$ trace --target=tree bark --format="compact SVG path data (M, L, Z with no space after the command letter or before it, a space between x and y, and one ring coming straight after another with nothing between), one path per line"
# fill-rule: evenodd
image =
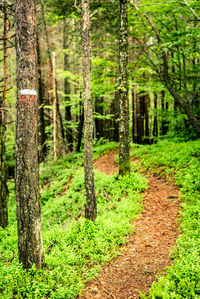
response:
M84 111L84 164L85 176L86 198L85 217L92 220L96 218L97 213L96 200L94 180L93 166L92 155L93 133L93 104L91 96L91 73L90 42L89 34L90 28L89 4L89 0L82 0L83 27L83 89Z
M36 33L35 4L33 0L16 0L15 12L16 22L16 48L17 70L17 110L16 133L16 192L17 212L18 234L18 242L19 260L25 268L29 268L33 263L39 269L44 262L44 256L42 235L41 212L39 189L38 158L38 108L37 85L37 64L36 41Z
M120 26L119 35L120 33L119 40L119 89L118 87L119 93L119 107L120 114L119 129L119 141L120 145L119 154L119 174L124 175L130 172L130 161L129 150L130 146L129 135L129 110L128 87L128 29L127 6L127 0L120 0Z
M7 79L7 32L8 28L7 9L7 3L8 2L4 1L3 14L4 12L4 30L3 39L4 37L3 44L3 62L4 66L3 75L4 76L3 83L3 95L1 99L0 97L0 226L4 228L8 225L8 213L7 202L8 198L7 179L6 155L5 150L5 135L6 131L5 120L5 114L6 112L5 107L6 101Z

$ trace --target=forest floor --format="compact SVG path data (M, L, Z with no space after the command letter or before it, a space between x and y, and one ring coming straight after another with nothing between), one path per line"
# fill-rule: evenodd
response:
M143 206L144 208L138 219L133 222L135 228L135 232L127 238L127 242L123 247L121 254L116 257L112 262L103 266L98 278L87 283L82 293L81 298L106 298L123 299L140 298L139 291L148 293L148 290L154 280L156 280L156 275L162 273L166 267L170 263L169 254L175 245L179 231L177 222L179 206L178 200L179 192L178 188L170 182L167 182L164 177L155 176L145 172L144 175L147 179L149 188L144 195ZM117 172L118 168L115 162L115 156L117 152L116 149L101 157L95 161L95 168L107 174L112 174ZM136 163L139 161L133 158L132 163Z

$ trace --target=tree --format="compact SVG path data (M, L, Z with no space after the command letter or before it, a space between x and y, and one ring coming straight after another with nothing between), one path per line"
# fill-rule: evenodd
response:
M138 33L134 32L134 36L142 49L146 59L146 63L151 67L157 77L158 82L160 80L174 99L175 106L178 106L181 112L186 115L188 120L197 136L200 137L199 101L197 101L199 91L199 87L197 83L199 80L198 67L199 69L199 52L198 37L200 29L199 26L191 25L193 21L197 24L199 17L196 12L197 6L197 2L194 2L193 8L191 8L191 3L185 0L180 2L181 5L174 7L173 3L165 5L158 5L153 1L146 0L144 6L137 7L136 2L132 1L134 7L138 14L138 22L142 22L138 28ZM144 31L149 33L145 44L143 38ZM146 6L151 8L151 15L146 10Z
M72 121L70 101L70 85L67 77L64 80L64 89L65 99L67 103L65 107L65 118L67 125L66 136L67 146L69 150L69 151L73 151L73 145L72 130L70 126ZM68 31L67 33L68 25L66 20L64 17L63 24L63 50L65 51L64 54L64 71L67 71L69 68L68 56L67 49L68 38L67 37Z
M92 155L93 131L93 104L91 96L91 72L90 67L91 69L90 52L90 39L89 35L90 29L89 1L90 0L82 0L83 29L83 89L84 111L84 162L85 178L86 196L86 200L85 217L92 220L96 219L97 212L95 191L94 180L93 166Z
M3 71L3 93L1 98L0 96L0 226L4 228L8 225L8 213L7 202L8 198L7 179L7 172L6 174L7 169L6 164L5 141L6 123L5 125L6 113L5 105L6 101L7 83L8 78L7 71L7 46L8 48L7 41L8 22L7 13L7 5L8 5L6 1L4 1L3 10L4 20L3 47L3 62L4 66Z
M41 213L39 189L38 162L38 108L37 85L37 66L36 43L36 30L35 5L34 0L16 0L15 14L16 20L16 44L17 66L17 110L16 133L16 192L17 212L18 234L18 244L19 260L25 268L29 268L34 263L38 269L41 267L44 261L41 218Z
M119 174L124 175L130 172L130 164L129 149L130 145L129 136L129 112L128 89L128 31L127 8L127 0L120 0L120 30L119 35L120 33L119 40L119 88L118 86L119 94L120 119L119 124L119 140L120 144L119 155Z

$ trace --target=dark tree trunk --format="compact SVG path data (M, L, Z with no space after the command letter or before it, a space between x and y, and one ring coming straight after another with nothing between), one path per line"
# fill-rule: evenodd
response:
M115 91L114 98L114 141L119 142L119 95L118 91Z
M162 122L161 127L162 135L166 135L168 131L168 122L166 120L166 113L168 109L168 103L167 101L165 106L165 91L161 91L161 100L162 116Z
M38 109L37 86L38 81L37 76L36 34L35 17L35 4L33 0L16 0L15 14L16 18L16 43L17 65L17 110L16 133L16 194L17 212L18 234L18 242L19 260L25 268L29 268L34 263L38 269L41 267L44 261L42 234L41 213L39 187L38 162L38 130L37 126L38 120Z
M70 84L67 77L64 80L64 88L65 100L67 103L65 107L65 118L67 125L66 136L67 146L69 150L69 151L73 151L73 143L72 132L71 123L72 119L71 112L70 93ZM66 53L67 47L67 26L66 19L64 19L63 26L63 50L65 50L64 55L64 71L70 70L69 69L68 54Z
M132 123L133 121L132 128L132 135L133 143L137 143L138 141L138 125L137 127L138 121L137 122L138 117L138 113L137 96L137 85L135 84L133 85L132 98Z
M45 123L44 112L44 96L42 80L41 62L40 55L40 48L39 41L38 32L36 32L37 51L37 55L38 73L38 93L39 111L39 128L40 136L39 140L41 148L39 158L40 156L40 161L44 161L46 157L47 150L46 145Z
M143 144L144 142L144 127L145 111L145 96L143 92L141 92L138 99L139 101L138 106L139 104L139 110L140 114L139 112L138 123L138 143Z
M8 225L8 212L7 203L8 197L7 180L6 163L5 142L5 135L6 131L5 120L6 111L5 107L6 101L7 79L7 31L8 27L7 12L7 4L5 0L3 9L4 15L4 32L3 39L4 37L3 44L3 61L4 65L3 76L4 76L3 80L3 95L1 99L0 97L0 226L4 228Z
M83 106L81 101L80 104L82 108L81 110L80 108L80 117L78 131L78 140L76 150L78 152L80 152L80 150L82 139L83 132L84 116L84 110L82 106Z
M127 0L120 0L120 14L119 47L119 89L119 105L120 109L119 136L120 149L119 150L119 174L124 175L130 172L130 161L129 150L130 146L129 135L129 112L128 89L128 29L127 6Z
M149 139L148 138L150 137L149 126L149 105L150 101L149 96L147 93L145 96L145 137L147 137L145 141L145 143L149 144L147 143L149 143Z
M6 167L6 163L5 144L5 125L3 119L4 119L3 112L4 111L2 99L0 97L0 226L4 228L8 225L8 210L7 205L8 195L7 182Z
M155 108L154 115L155 113L154 117L153 130L153 134L156 138L158 135L158 129L157 114L157 93L154 93L154 110Z
M101 118L95 118L96 134L97 139L102 138L100 137L104 137L103 124L103 119ZM103 105L103 99L104 101L103 97L97 97L95 101L95 112L97 112L102 118L103 116L103 108L102 103Z
M83 84L84 116L84 164L85 176L86 198L85 217L92 220L96 219L97 212L96 201L94 180L93 165L92 155L93 133L93 105L91 95L91 75L90 40L89 36L90 28L89 4L89 0L82 0L83 27Z

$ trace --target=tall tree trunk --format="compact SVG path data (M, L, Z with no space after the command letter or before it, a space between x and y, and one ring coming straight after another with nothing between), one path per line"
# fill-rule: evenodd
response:
M119 142L119 92L117 91L115 91L114 96L114 134L113 132L114 137L114 141Z
M163 91L165 90L161 91L161 100L162 116L162 122L161 127L162 135L166 135L168 130L168 122L166 120L166 114L168 107L168 101L166 104L166 110L165 107L165 91Z
M84 118L84 110L82 106L83 106L82 102L80 102L80 117L78 131L78 140L76 150L78 152L80 152L81 143L82 141L83 130Z
M92 155L93 131L93 105L91 95L91 73L90 66L91 68L90 47L90 40L89 36L90 28L89 3L89 0L82 0L83 27L83 85L84 115L84 164L85 176L86 198L85 217L92 220L96 219L97 212L95 191L94 180L93 166Z
M97 139L101 139L99 138L104 137L103 124L103 119L101 118L95 118L96 131L96 135ZM104 100L103 97L96 97L95 102L95 112L96 112L101 115L102 118L103 115L103 107L102 105Z
M16 0L15 12L16 22L16 36L17 82L17 110L16 133L16 193L17 211L18 233L18 242L19 260L25 268L29 268L34 263L38 269L41 267L44 261L41 216L41 211L39 189L38 158L38 109L37 86L37 63L36 46L35 5L34 0Z
M154 117L153 130L153 134L156 138L158 135L158 129L157 114L157 94L155 91L154 96L154 110L155 108L154 115L155 113Z
M6 101L7 79L7 27L8 23L7 16L7 3L8 2L4 1L4 6L3 10L4 14L4 19L3 52L3 61L4 65L3 76L4 76L3 80L3 95L1 99L0 97L0 226L4 228L8 225L8 210L7 205L8 195L7 182L6 163L5 142L5 134L6 130L5 121L5 115L6 111L5 107Z
M138 134L140 141L139 143L143 144L144 142L144 127L145 111L145 96L143 91L142 91L139 96L139 104L140 108L139 109L140 113L139 122L138 131L139 129Z
M65 107L65 119L67 123L66 138L67 142L67 146L69 150L69 151L73 151L73 143L72 132L71 123L72 119L71 112L70 93L70 85L67 77L64 80L64 89L65 99L67 103L67 104ZM67 26L66 19L64 19L63 24L63 50L65 51L64 54L64 71L70 70L69 69L68 54L66 53L67 47Z
M127 7L127 0L120 0L120 14L119 49L119 101L120 112L119 133L119 140L120 144L119 155L119 174L124 175L130 172L130 161L129 150L130 146L129 135L129 110L128 87L128 30Z
M53 67L53 141L54 147L53 151L54 155L54 162L58 161L57 160L58 150L58 136L57 113L57 106L56 89L56 68L55 64L56 64L55 58L56 60L55 53L54 51L53 53L52 63Z
M147 143L149 143L149 139L148 138L150 137L149 126L149 103L150 101L149 96L147 93L145 96L145 137L147 137L145 141L145 143L149 144Z
M41 61L40 52L40 48L39 41L38 32L36 32L37 51L37 55L38 73L38 93L39 111L39 128L40 136L39 140L41 148L39 158L40 156L40 161L44 161L45 159L47 150L46 145L45 123L44 112L44 97L42 79Z
M132 114L132 135L133 143L137 143L138 141L138 128L137 123L138 125L137 117L138 119L137 102L137 85L135 84L133 85L132 96L132 111L133 109Z

